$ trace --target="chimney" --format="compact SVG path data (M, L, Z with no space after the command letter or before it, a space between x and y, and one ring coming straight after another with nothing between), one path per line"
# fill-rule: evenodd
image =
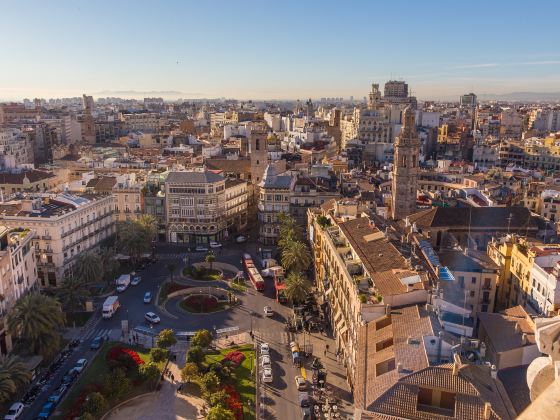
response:
M484 420L489 420L491 415L491 403L489 402L485 402L484 405L484 412L483 416Z
M519 333L520 331L520 327L519 323L516 322L515 327L515 333Z
M491 368L491 372L490 372L492 379L497 379L497 369L496 365L492 365Z
M527 343L527 335L528 334L524 333L522 335L522 345L526 345Z
M402 373L403 369L402 364L403 363L399 362L397 364L397 369L398 373Z

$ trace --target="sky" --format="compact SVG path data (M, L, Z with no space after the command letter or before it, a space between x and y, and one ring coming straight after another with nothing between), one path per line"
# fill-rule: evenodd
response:
M192 98L284 99L365 96L374 82L383 85L388 79L406 80L413 94L422 99L447 99L472 91L478 94L520 92L560 92L560 2L550 1L527 2L519 0L467 1L403 0L379 1L233 0L229 1L61 0L0 0L0 100L81 96L84 92L94 96Z

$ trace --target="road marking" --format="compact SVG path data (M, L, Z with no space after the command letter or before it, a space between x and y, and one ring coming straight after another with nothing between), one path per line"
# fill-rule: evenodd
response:
M299 369L301 370L301 376L306 380L307 380L307 376L305 368L303 366Z

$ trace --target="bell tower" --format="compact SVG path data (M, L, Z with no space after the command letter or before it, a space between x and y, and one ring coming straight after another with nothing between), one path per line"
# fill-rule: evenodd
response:
M392 189L391 214L393 219L403 219L416 212L416 204L418 168L420 143L416 130L414 110L410 105L402 112L402 129L395 142L395 147L392 180Z

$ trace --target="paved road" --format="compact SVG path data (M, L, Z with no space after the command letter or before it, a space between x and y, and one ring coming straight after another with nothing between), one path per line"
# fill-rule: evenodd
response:
M265 386L265 400L266 415L262 418L294 419L302 417L297 402L297 392L293 378L300 372L292 364L289 348L290 337L284 327L284 322L290 314L290 309L276 302L272 279L267 279L264 293L257 292L249 286L247 292L238 295L241 301L241 305L231 310L213 314L186 314L176 307L177 302L169 301L165 309L175 317L171 317L159 310L155 304L155 298L158 288L169 276L167 264L172 263L176 265L178 273L185 266L184 259L187 250L177 246L165 244L159 247L157 252L159 261L140 272L142 280L139 285L130 287L119 296L121 307L111 319L101 319L99 310L81 334L82 344L77 348L51 381L51 385L34 404L25 410L23 419L35 418L48 397L59 385L63 376L81 356L92 360L95 353L89 350L90 340L99 335L108 335L113 339L119 339L121 335L121 322L128 319L129 329L139 325L148 325L143 318L148 310L157 313L162 321L155 329L171 328L177 331L192 331L203 328L210 330L236 326L242 331L254 331L257 340L269 342L272 348L271 355L273 366L274 382ZM217 260L237 266L241 270L241 255L246 252L257 255L258 244L248 243L241 245L232 245L216 252ZM188 253L189 263L203 261L206 253ZM151 291L154 298L150 304L143 304L143 297L146 291ZM276 314L272 317L266 317L263 310L264 306L272 306ZM214 284L219 286L220 282L199 282L202 286ZM101 307L102 300L96 306Z

